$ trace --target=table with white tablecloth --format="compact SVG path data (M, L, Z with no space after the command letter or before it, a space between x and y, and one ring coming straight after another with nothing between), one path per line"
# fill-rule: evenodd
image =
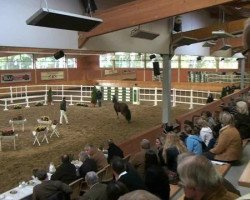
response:
M21 125L22 126L22 130L24 133L24 124L25 124L27 120L25 119L21 119L23 120L9 120L9 124L11 124L13 132L15 129L15 125Z

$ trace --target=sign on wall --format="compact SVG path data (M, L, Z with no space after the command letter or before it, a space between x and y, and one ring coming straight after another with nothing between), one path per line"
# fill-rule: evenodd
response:
M1 74L1 83L7 83L22 82L27 82L31 81L31 73L27 72L29 73L15 73Z
M64 71L53 71L49 72L41 72L41 80L55 80L64 79Z

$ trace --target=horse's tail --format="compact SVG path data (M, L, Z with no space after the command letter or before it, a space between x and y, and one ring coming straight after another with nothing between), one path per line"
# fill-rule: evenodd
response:
M132 121L131 120L131 113L129 109L127 109L125 117L128 122Z

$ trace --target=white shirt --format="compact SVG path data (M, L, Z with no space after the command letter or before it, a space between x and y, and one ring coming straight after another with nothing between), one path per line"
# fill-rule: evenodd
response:
M212 131L211 128L207 127L203 127L200 131L200 137L202 140L206 145L207 147L210 141L213 137Z

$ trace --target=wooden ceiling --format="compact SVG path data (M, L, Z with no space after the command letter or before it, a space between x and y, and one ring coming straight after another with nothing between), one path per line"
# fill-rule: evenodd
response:
M250 0L203 0L201 1L193 0L119 0L95 0L98 9L94 14L94 16L104 19L104 23L100 26L88 33L79 32L79 47L82 47L85 42L90 38L99 35L118 30L137 25L154 21L161 19L170 17L184 13L191 12L200 9L204 9L209 12L211 17L218 19L218 23L221 19L221 15L222 9L225 14L225 20L224 24L226 31L232 32L236 29L242 31L245 18L250 17ZM52 54L58 50L54 49L24 48L14 47L0 47L0 53L11 54L16 54L19 52L32 52L42 55L54 55ZM198 37L200 41L205 41L211 39L211 31L217 29L216 24L209 27L181 33L183 37L186 35L190 37ZM105 52L99 52L79 50L64 50L73 55L80 55L99 54ZM242 48L242 44L239 45L241 39L237 39L238 42L235 48L239 49ZM212 48L212 51L215 51L217 46L221 46L219 44ZM179 38L178 33L173 38ZM240 19L240 23L236 22ZM235 41L231 42L235 44Z

